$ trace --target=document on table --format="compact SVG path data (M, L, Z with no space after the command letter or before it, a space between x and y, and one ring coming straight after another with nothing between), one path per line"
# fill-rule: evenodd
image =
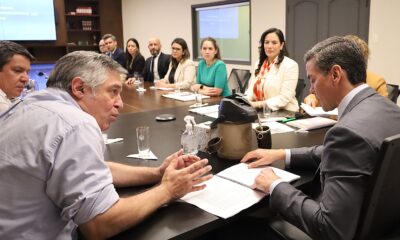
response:
M298 128L302 130L309 130L321 128L330 126L334 125L337 121L335 120L323 117L312 117L314 118L309 118L297 120L285 123L287 124L287 125Z
M294 131L294 129L284 124L277 122L262 122L261 125L263 126L267 126L270 128L271 132L271 134L281 133L290 132ZM252 128L255 129L256 129L257 126L259 126L259 123L252 123Z
M195 93L189 92L179 92L175 93L170 93L162 95L164 97L165 97L181 101L194 101L195 99ZM202 99L209 98L211 97L205 95L201 95L201 97Z
M258 202L268 194L254 190L250 187L254 182L258 174L266 167L249 169L246 163L239 163L219 173L204 183L207 185L205 189L195 192L189 193L183 197L181 199L202 209L213 214L223 218L227 218L232 216L249 207ZM270 167L279 177L288 182L294 181L300 178L299 176L278 168Z
M313 116L338 116L338 109L336 108L333 110L327 112L322 109L322 107L318 107L314 108L304 103L301 103L301 107L308 115Z
M219 109L219 105L211 105L209 106L199 107L197 108L189 109L189 112L198 113L196 114L205 115L216 113L218 114Z

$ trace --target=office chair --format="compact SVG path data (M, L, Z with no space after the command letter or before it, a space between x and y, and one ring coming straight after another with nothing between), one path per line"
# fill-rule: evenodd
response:
M396 104L397 104L397 100L400 94L399 86L397 85L391 84L387 84L388 98Z
M249 82L251 75L250 71L245 69L232 69L232 70L228 79L228 84L231 90L236 90L237 93L245 93L246 89L247 90Z
M300 105L302 103L303 99L303 91L305 87L306 86L305 81L304 79L298 79L297 85L296 88L296 97Z
M397 173L400 168L400 161L397 159L400 154L400 134L384 139L381 147L379 160L376 164L375 169L370 179L368 186L370 186L366 193L362 206L355 237L354 240L391 239L400 239L400 232L399 228L400 224L400 188L397 186L400 181L400 174ZM268 228L275 235L277 239L290 240L311 240L309 236L293 225L287 222L278 216L275 216L268 221Z
M400 188L397 186L400 181L400 175L397 170L400 169L400 162L398 158L400 154L400 134L396 135L385 139L381 147L380 154L380 160L376 164L374 173L371 177L369 186L371 186L367 191L362 207L356 234L355 238L356 240L363 239L384 239L391 233L397 229L400 225Z

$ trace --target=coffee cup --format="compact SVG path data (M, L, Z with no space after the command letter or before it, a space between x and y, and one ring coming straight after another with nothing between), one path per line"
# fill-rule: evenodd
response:
M271 132L270 128L267 126L257 126L255 130L255 132L257 140L258 148L269 149L271 149L272 145Z
M211 154L215 153L220 149L221 145L222 138L218 137L214 137L216 138L213 138L208 142L206 147L206 151Z

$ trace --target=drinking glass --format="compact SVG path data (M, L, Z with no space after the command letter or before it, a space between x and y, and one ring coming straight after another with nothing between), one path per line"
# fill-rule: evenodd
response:
M202 95L200 93L196 92L195 95L195 105L198 106L202 106Z
M149 127L147 126L141 126L136 128L137 139L137 143L139 156L144 157L148 156L150 151L149 145L150 145Z
M144 91L144 81L143 77L138 77L137 80L138 78L137 83L137 91Z
M272 111L271 110L268 106L268 105L264 100L263 109L263 118L269 118L271 114Z

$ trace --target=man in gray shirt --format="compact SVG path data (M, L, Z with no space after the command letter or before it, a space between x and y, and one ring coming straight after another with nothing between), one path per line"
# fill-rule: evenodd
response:
M182 155L182 150L166 158L159 168L133 167L104 161L104 144L101 132L109 128L111 122L115 121L123 104L120 94L122 87L125 71L119 64L107 56L93 52L77 51L62 57L57 63L47 82L48 89L28 95L24 100L14 104L0 116L0 239L77 239L77 226L86 239L104 239L114 235L138 223L161 206L190 192L205 188L203 182L211 177L208 173L211 168L205 159L201 160L197 157ZM127 198L120 198L114 187L157 183L161 183L146 192Z

